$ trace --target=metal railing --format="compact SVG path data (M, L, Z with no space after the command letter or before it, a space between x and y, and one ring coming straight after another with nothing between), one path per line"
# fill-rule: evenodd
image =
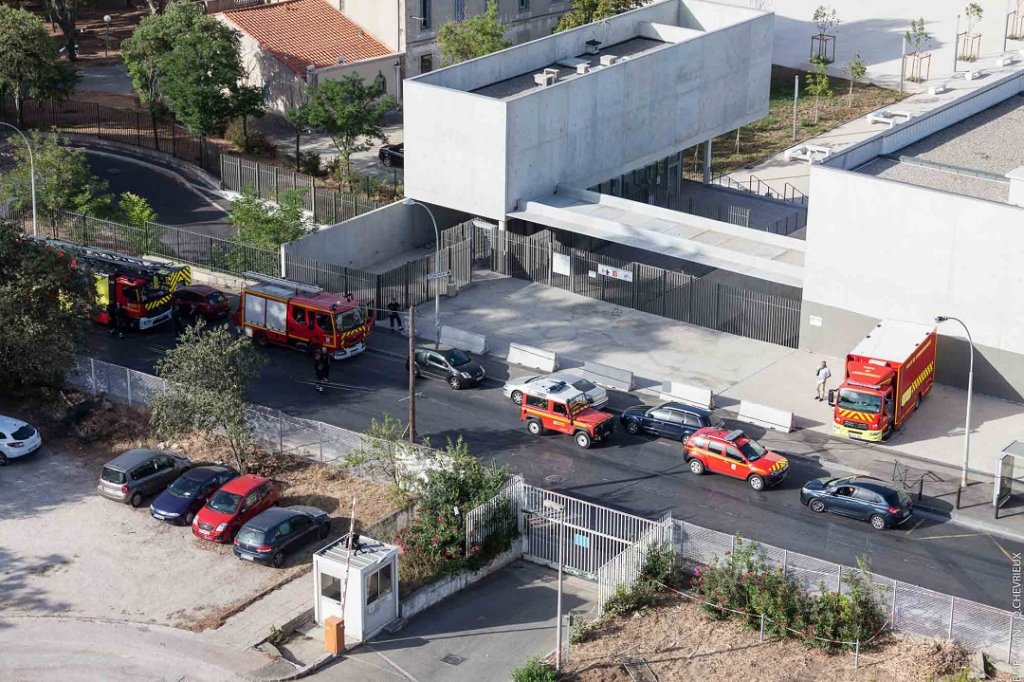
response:
M487 501L465 514L465 553L469 556L473 547L482 545L495 534L502 531L510 531L514 525L515 530L521 532L522 528L519 522L521 515L520 503L523 498L523 490L524 482L521 476L511 476L499 493Z

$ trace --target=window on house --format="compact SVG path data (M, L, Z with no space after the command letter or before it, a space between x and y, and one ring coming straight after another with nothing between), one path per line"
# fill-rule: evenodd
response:
M420 13L421 29L424 30L431 28L431 0L421 0L420 5Z
M432 54L427 54L420 57L420 73L426 73L432 71Z
M524 11L529 10L530 4L530 0L519 0L519 7L520 11Z

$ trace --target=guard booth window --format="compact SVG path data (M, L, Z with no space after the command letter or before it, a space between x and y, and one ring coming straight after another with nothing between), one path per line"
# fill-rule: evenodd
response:
M392 590L392 565L388 564L376 572L368 576L366 584L366 603L370 604L387 596Z
M325 573L321 573L321 592L322 596L340 603L341 599L341 581L336 577Z

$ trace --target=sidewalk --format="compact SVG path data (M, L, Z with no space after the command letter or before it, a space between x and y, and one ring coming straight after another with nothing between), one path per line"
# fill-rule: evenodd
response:
M268 593L228 619L222 626L215 630L204 632L204 636L217 644L235 649L242 650L254 647L271 635L271 626L287 631L294 625L311 616L313 608L312 596L313 590L313 573L306 572Z
M676 322L525 281L507 278L480 280L441 303L441 323L485 335L490 355L487 370L497 380L527 372L497 363L507 355L509 342L519 342L559 353L559 367L576 367L588 360L634 371L636 395L622 397L628 402L656 402L662 381L669 380L709 388L716 394L716 403L726 414L735 413L741 399L793 412L796 434L765 433L764 440L796 456L814 457L839 474L862 473L893 481L895 461L909 470L896 472L916 493L919 479L924 476L924 501L919 505L945 517L984 530L1024 538L1024 515L1011 508L1000 511L1005 518L992 519L992 480L999 451L1014 439L1024 438L1024 406L981 395L973 397L970 468L973 474L960 510L953 509L963 455L966 391L936 384L916 415L886 444L867 444L833 437L830 407L815 400L814 374L819 362L825 359L839 376L843 360L778 346ZM370 345L405 356L404 337L377 334ZM434 329L432 301L418 307L417 329Z

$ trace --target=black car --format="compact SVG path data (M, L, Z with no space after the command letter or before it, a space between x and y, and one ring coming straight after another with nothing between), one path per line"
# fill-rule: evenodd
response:
M381 162L385 167L404 168L404 143L398 144L388 144L381 147L378 155Z
M276 569L283 565L287 554L313 539L325 540L330 530L330 516L318 508L306 506L291 506L289 507L271 507L248 521L238 532L234 541L234 554L240 559L273 565Z
M721 427L724 423L709 410L676 402L668 402L656 406L642 405L633 406L624 410L620 418L627 431L632 434L643 432L678 440L684 441L696 431L709 426Z
M465 351L443 345L437 348L430 346L420 346L415 349L414 373L417 377L426 376L444 379L452 389L458 390L465 387L476 385L486 377L485 369Z
M196 514L221 486L238 476L238 472L231 467L216 465L201 465L190 469L180 476L163 492L154 500L150 507L151 515L156 519L174 524L190 526Z
M829 512L869 522L878 530L895 527L905 522L912 515L913 505L910 498L905 492L896 490L886 485L884 481L869 477L848 477L844 478L810 480L801 490L801 502L815 512Z

